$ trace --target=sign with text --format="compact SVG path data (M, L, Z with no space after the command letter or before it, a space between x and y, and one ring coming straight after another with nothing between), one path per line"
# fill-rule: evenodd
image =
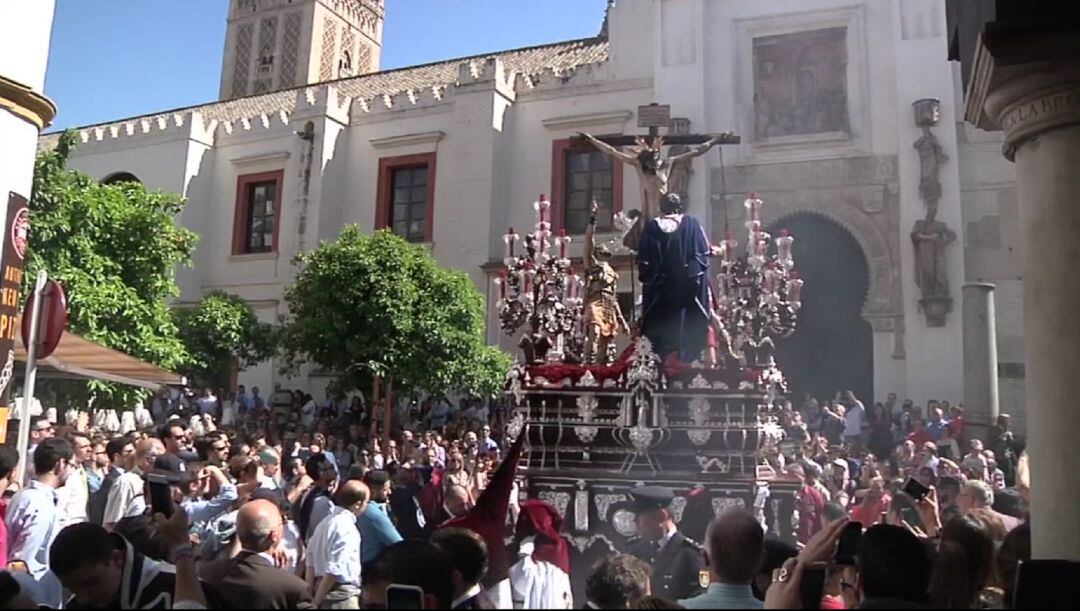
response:
M29 228L29 210L26 198L14 192L9 192L6 222L3 227L3 248L0 263L0 363L4 363L0 372L0 396L3 396L13 377L15 360L15 342L20 333L20 326L15 324L20 312L20 297L23 279L23 273L28 246Z
M670 105L652 104L638 107L638 126L648 128L666 128L670 125L671 119L671 109Z

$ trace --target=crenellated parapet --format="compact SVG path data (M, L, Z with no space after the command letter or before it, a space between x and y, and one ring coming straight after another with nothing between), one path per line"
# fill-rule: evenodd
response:
M333 84L313 86L297 90L292 111L290 115L293 122L321 117L327 117L344 125L349 123L350 111L353 100Z
M366 97L361 97L352 101L351 108L351 117L354 122L381 115L433 108L446 104L454 92L453 88L442 85L435 85L428 87L407 89L393 93L384 93Z
M186 110L135 118L108 124L84 127L76 130L76 137L81 151L109 150L156 142L166 142L178 139L192 139L212 146L218 121L206 118L199 110ZM45 150L54 146L59 137L58 133L41 137L39 148Z
M508 51L491 55L449 61L359 76L353 78L219 101L196 107L152 114L78 129L79 139L84 146L128 146L129 141L176 137L187 137L212 145L218 135L233 138L262 133L277 136L276 130L295 129L296 120L325 116L345 124L361 122L376 117L391 117L400 112L433 111L452 102L457 93L494 91L513 101L517 95L549 91L555 96L560 88L581 85L586 87L609 77L607 65L608 49L606 40L584 39ZM384 3L376 0L335 0L343 7L383 11ZM233 0L231 11L242 3L249 10L270 7L275 0ZM58 135L46 134L39 139L39 148L45 150L55 146Z
M276 131L282 131L290 129L290 113L283 110L267 113L259 113L253 116L221 121L218 127L218 134L233 137L264 134Z
M610 81L610 72L608 62L601 62L567 67L553 66L539 71L528 73L514 73L512 81L512 88L515 94L528 94L543 91L557 90L572 86L583 86L596 83L605 83Z

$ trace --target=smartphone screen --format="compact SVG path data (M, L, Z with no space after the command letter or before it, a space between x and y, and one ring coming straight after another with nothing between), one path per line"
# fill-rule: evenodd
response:
M167 479L162 476L153 474L147 475L147 484L150 490L151 508L153 513L161 513L167 518L172 516L174 509L174 504L172 498L172 491Z
M407 585L391 584L386 591L386 601L388 609L424 609L424 592L420 587Z
M1080 563L1072 561L1044 560L1022 560L1018 565L1013 609L1073 609L1080 598Z
M820 609L824 591L826 576L827 564L823 563L811 563L804 567L800 588L800 595L803 609Z
M836 564L847 566L854 566L856 563L856 558L863 531L862 523L856 522L851 522L846 525L839 539L836 556Z
M903 488L903 492L912 498L916 500L922 499L929 493L929 489L913 478L909 478Z

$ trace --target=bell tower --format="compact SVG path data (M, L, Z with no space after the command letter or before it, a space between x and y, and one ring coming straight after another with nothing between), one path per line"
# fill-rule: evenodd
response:
M378 71L381 57L381 42L386 0L230 0L219 99L228 99L258 94Z

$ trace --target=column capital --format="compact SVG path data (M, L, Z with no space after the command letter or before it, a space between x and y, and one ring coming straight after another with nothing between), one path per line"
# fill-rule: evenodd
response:
M1080 49L1080 41L1075 35L1026 31L990 33L980 38L976 47L972 74L967 96L966 119L982 129L1000 129L1005 133L1004 156L1011 161L1018 147L1028 140L1052 129L1080 123L1080 69L1075 60Z

